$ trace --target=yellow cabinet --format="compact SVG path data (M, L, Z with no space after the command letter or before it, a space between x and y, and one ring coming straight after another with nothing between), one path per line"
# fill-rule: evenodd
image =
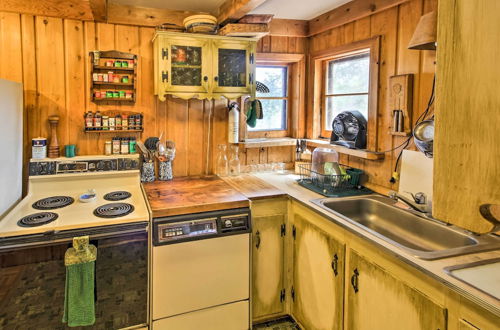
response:
M279 213L278 215L256 216L252 218L253 233L252 242L252 280L253 284L252 289L252 318L255 320L266 318L270 318L275 315L284 313L285 290L284 281L284 251L285 215Z
M438 305L416 289L410 287L379 266L367 260L353 250L349 250L349 259L346 274L346 329L388 330L395 329L413 330L446 329L446 309Z
M255 96L255 60L256 40L245 38L235 38L206 35L179 33L158 31L155 35L154 42L155 66L155 94L163 101L166 95L173 95L185 99L193 98L204 99L220 98L222 96L232 99L245 95Z
M342 329L343 317L344 256L345 247L322 230L309 222L301 215L295 213L293 220L293 230L294 244L293 259L292 316L306 329L327 330L336 329Z

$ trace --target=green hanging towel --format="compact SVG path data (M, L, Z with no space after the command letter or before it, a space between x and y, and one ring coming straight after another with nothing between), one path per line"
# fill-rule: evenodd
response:
M95 321L94 285L95 265L97 250L95 246L89 244L89 240L88 236L73 238L73 248L68 249L65 255L66 275L65 296L63 322L68 324L70 327L94 325Z
M247 118L246 122L249 127L253 128L255 127L257 123L257 119L256 102L255 100L250 101L249 99L248 102L248 109L246 113Z

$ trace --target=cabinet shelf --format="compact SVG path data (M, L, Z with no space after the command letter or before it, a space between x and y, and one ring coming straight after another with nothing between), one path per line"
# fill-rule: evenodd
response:
M95 70L99 70L116 71L123 71L132 72L136 69L133 67L134 68L126 67L117 67L99 66L93 66L94 71Z
M143 131L143 129L139 129L141 130L84 130L85 133L142 133Z
M95 102L104 102L113 101L130 102L135 102L135 99L133 98L116 98L112 97L114 98L93 98L92 101Z
M384 153L376 152L363 149L351 149L343 146L330 144L328 141L320 140L306 140L308 146L327 148L335 150L339 153L346 154L352 156L369 160L379 160L384 159L385 155Z
M109 86L114 86L129 87L133 87L134 85L134 83L119 83L105 82L97 81L99 82L94 81L93 83L94 85Z

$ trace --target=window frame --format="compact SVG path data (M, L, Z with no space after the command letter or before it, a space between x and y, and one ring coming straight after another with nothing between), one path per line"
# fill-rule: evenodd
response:
M285 137L290 135L290 124L291 126L290 116L290 67L289 63L282 63L256 62L256 71L258 67L265 67L286 68L286 76L285 80L286 92L286 97L265 97L267 96L259 97L256 96L256 99L262 99L260 100L269 99L286 100L286 107L285 112L286 118L285 122L286 126L285 129L253 130L247 129L249 138L276 137Z
M248 139L261 138L274 138L289 137L296 138L304 135L306 128L305 124L306 110L306 87L305 83L306 75L306 63L304 54L288 53L258 53L256 55L256 65L279 66L288 65L287 76L288 76L287 87L287 93L288 97L287 108L287 130L281 131L266 130L256 131L248 131L246 123L246 115L240 115L240 141L244 141ZM241 108L244 109L244 102L245 98L242 98Z
M331 130L325 130L323 119L326 113L325 101L326 88L327 66L329 61L360 54L369 51L370 57L368 100L368 107L367 150L376 150L377 146L378 96L379 72L380 42L380 36L371 38L317 52L311 54L309 65L310 73L309 91L310 95L308 106L310 115L307 121L308 128L307 137L314 139L330 139L331 134Z

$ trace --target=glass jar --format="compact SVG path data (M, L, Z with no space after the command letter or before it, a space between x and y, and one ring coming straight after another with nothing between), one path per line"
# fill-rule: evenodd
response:
M313 151L312 158L312 171L320 174L333 175L338 174L331 172L338 167L338 163L339 155L335 150L326 148L317 148ZM337 165L332 167L332 164L336 164Z
M229 172L228 161L226 150L226 148L227 148L225 144L219 144L218 146L218 150L216 168L216 173L217 175L222 177L224 176L228 176Z
M231 145L231 154L229 162L229 172L231 176L236 176L240 175L240 162L239 158L238 147L237 145L233 145L232 147Z

